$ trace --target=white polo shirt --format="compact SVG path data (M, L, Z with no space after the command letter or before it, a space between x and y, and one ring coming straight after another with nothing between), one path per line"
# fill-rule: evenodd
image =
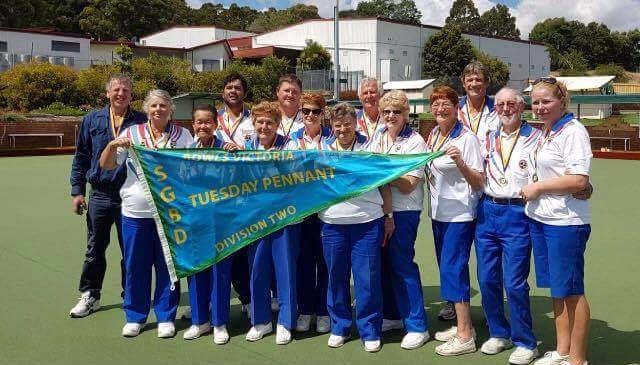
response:
M383 213L382 207L383 201L378 189L375 188L371 190L348 200L334 205L325 210L318 213L319 219L328 224L337 224L341 225L348 224L359 224L369 222L382 217ZM360 134L356 133L356 138L352 151L358 151L365 150L366 137ZM338 146L337 138L333 137L326 141L327 149L332 150L341 150Z
M234 120L233 121L231 115L227 111L225 106L220 109L217 116L218 124L217 130L219 137L220 135L225 142L231 142L237 144L238 146L242 146L254 136L254 129L253 122L250 116L250 110L244 107L241 116Z
M542 136L536 146L531 157L533 164L534 171L539 181L542 181L571 174L589 176L590 165L592 157L592 153L589 136L585 127L574 117L572 113L568 113L553 126L548 136ZM533 219L546 224L560 226L589 224L591 220L589 201L574 198L572 194L560 195L544 194L537 199L526 204L525 213Z
M277 133L284 136L290 137L299 129L304 127L304 123L302 118L302 114L300 110L298 110L292 119L288 117L283 113L280 125L279 125Z
M484 191L487 195L498 198L520 198L521 188L531 182L532 169L530 157L542 133L523 120L520 128L509 135L500 128L490 133L483 146L485 161L485 182Z
M116 161L118 165L126 162L127 168L127 175L124 183L120 191L120 195L122 200L122 215L132 218L153 218L151 211L151 207L145 196L144 190L140 181L136 173L135 168L127 149L121 147L117 149ZM161 138L154 142L151 138L148 123L131 126L123 131L119 137L129 137L133 144L151 148L155 147L160 149L167 148L186 148L191 146L195 142L189 131L185 128L169 123L163 133Z
M460 98L458 118L463 124L463 125L476 134L482 146L485 142L485 140L489 132L497 129L500 123L499 118L495 109L494 102L489 96L485 97L485 103L479 117L479 121L477 124L477 130L471 122L472 120L469 113L469 108L467 96Z
M477 205L482 192L473 190L451 158L445 155L437 158L427 164L427 178L429 193L429 214L431 219L443 222L467 222L475 219ZM439 150L444 150L451 145L457 146L461 152L463 161L471 168L480 172L483 172L483 162L481 149L478 139L474 133L457 121L450 134L441 146L438 146L439 126L433 129L427 141L427 151L431 152Z
M321 127L321 132L313 138L312 138L305 133L305 129L304 127L297 130L291 137L284 149L287 150L322 150L326 145L326 140L332 136L331 130L325 127Z
M378 131L374 137L370 142L369 149L372 152L394 154L412 154L425 153L427 150L427 146L422 136L416 132L406 123L403 129L392 144L387 141L388 131L386 127ZM420 179L415 189L411 192L407 194L403 193L396 187L392 185L391 188L393 200L393 211L421 211L423 207L424 193L424 168L420 168L404 174Z

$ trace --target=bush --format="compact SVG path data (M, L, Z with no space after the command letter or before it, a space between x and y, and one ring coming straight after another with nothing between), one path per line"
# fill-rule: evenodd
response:
M5 72L0 75L0 82L3 86L2 91L2 98L6 101L8 108L19 110L29 110L49 105L54 102L59 101L64 101L68 102L74 99L77 91L76 87L77 73L72 69L66 66L44 63L35 62L31 63L18 65Z
M622 83L630 81L625 70L622 66L611 63L608 64L601 64L596 67L594 71L594 75L609 76L615 76L614 82L620 82Z
M148 57L142 58L136 58L132 63L132 73L134 80L134 92L138 83L144 80L146 88L152 84L157 88L163 89L173 96L190 90L194 78L191 66L187 61L172 57L160 56L156 54L152 54ZM136 98L144 98L144 95L134 93Z
M82 109L68 106L61 102L55 102L45 108L41 108L37 109L31 111L31 113L36 114L42 114L58 116L81 116L85 115L88 111Z
M0 113L0 121L5 122L26 121L27 119L26 117L18 113Z
M79 70L76 82L77 93L74 102L77 105L103 106L108 103L105 88L106 83L111 75L117 73L118 71L117 67L110 65L105 65L103 66L95 66L87 69Z

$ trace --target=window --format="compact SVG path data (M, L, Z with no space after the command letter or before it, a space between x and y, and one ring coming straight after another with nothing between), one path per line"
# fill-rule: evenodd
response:
M202 62L202 71L217 71L221 70L220 64L220 60L207 59L203 59Z
M7 52L8 48L7 42L5 41L0 41L0 52Z
M409 53L405 50L403 50L402 53L403 56L407 56L408 54Z
M510 61L508 64L509 67L512 67L512 63Z
M76 52L79 53L80 51L80 43L75 42L71 42L59 41L52 40L51 47L52 51L72 52Z
M535 69L535 65L531 65L531 70L534 70Z
M389 49L389 54L392 55L395 53L394 49Z

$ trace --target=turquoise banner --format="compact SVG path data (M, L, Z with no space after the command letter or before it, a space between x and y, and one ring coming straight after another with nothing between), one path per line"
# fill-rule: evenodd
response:
M385 184L414 169L422 168L426 163L442 154L442 152L407 155L391 155L360 152L316 151L240 151L232 153L211 149L168 149L154 150L136 146L130 150L137 171L150 201L172 280L191 275L206 268L227 257L239 249L268 234L337 203L348 199Z

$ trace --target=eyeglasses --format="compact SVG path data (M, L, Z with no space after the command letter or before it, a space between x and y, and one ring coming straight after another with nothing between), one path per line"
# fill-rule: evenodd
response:
M518 103L517 102L509 101L507 102L500 102L495 104L496 107L500 109L504 109L508 108L511 109L515 109L518 105Z
M398 115L402 114L403 111L401 110L392 110L386 109L382 111L383 113L383 115L388 116L392 114L397 116Z
M442 104L436 103L430 105L431 109L436 110L440 108L444 110L448 110L454 107L454 106L452 103L444 102Z
M543 83L551 85L555 85L558 89L562 96L562 97L566 97L564 92L558 83L557 79L553 77L540 77L533 82L532 86L534 86L540 83Z
M319 116L322 112L324 110L320 109L317 109L301 108L301 113L302 111L303 115L308 115L312 114L315 116Z
M199 126L206 125L210 125L214 123L214 121L212 120L197 120L199 121L195 121L194 124Z

